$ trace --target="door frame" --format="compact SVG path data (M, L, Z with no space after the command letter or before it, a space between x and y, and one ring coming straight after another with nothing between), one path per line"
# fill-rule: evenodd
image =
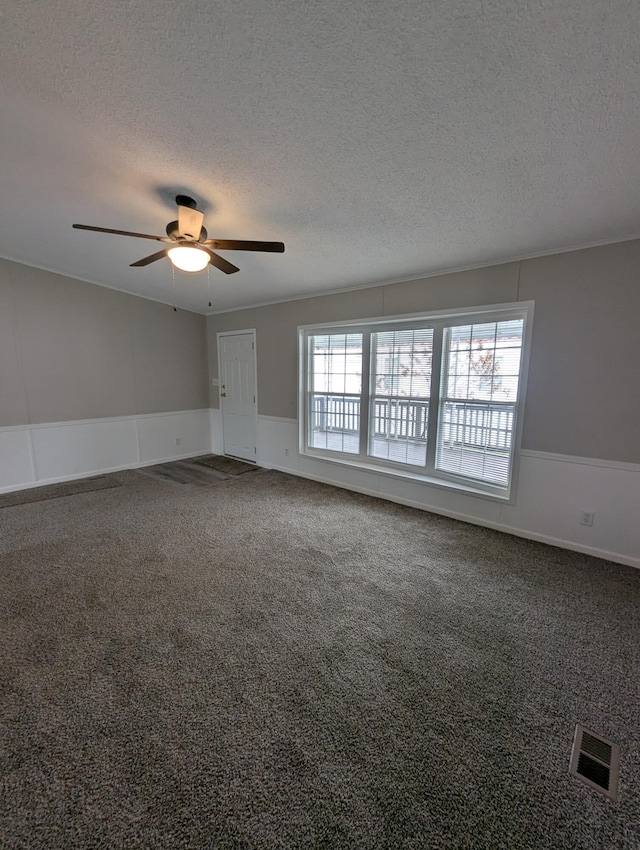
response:
M253 328L228 331L217 332L216 336L217 352L218 380L218 392L220 416L222 422L223 452L224 456L235 457L231 455L226 455L225 446L224 423L224 417L222 407L223 401L220 395L222 389L221 380L221 350L220 341L221 337L250 334L252 334L254 367L254 389L255 405L254 414L255 428L256 450L255 463L258 464L258 450L259 446L258 441L258 384L257 361L257 350L256 329Z

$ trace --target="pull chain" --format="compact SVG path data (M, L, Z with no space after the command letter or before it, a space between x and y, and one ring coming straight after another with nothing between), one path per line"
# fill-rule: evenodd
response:
M210 264L208 264L207 267L207 276L208 280L207 280L208 302L208 307L212 306L211 298L210 283Z

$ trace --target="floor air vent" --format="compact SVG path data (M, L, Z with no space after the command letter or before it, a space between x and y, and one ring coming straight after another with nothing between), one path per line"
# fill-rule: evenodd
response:
M578 724L575 731L570 766L570 772L587 785L612 799L617 799L620 753L619 746L585 729Z

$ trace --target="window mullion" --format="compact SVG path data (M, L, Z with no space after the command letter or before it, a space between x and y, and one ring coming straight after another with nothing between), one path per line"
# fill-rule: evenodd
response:
M308 332L305 336L306 346L306 355L307 367L306 384L305 388L306 396L305 412L306 416L305 429L305 444L309 445L311 441L311 424L313 420L312 406L314 379L314 365L312 353L312 337Z
M362 378L360 404L360 430L359 453L361 458L366 458L368 453L369 437L370 379L371 349L371 332L368 330L363 330L362 337Z
M426 457L426 469L429 473L435 470L435 461L438 429L439 425L439 413L442 371L445 358L443 358L443 347L444 329L442 324L436 324L433 329L431 380L428 419Z
M356 466L369 466L380 471L441 483L509 497L516 468L521 426L521 410L530 333L531 306L507 305L514 309L459 311L404 322L402 317L390 320L299 328L300 352L300 452ZM429 346L432 372L428 376ZM424 431L428 407L428 428Z

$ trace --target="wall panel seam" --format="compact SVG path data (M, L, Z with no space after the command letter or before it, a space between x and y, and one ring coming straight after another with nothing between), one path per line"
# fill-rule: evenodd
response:
M15 294L15 282L11 267L8 270L9 286L11 298L11 305L13 316L12 329L13 333L14 345L18 369L28 422L30 423L32 418L25 376L21 347L19 337L19 325L17 304Z

